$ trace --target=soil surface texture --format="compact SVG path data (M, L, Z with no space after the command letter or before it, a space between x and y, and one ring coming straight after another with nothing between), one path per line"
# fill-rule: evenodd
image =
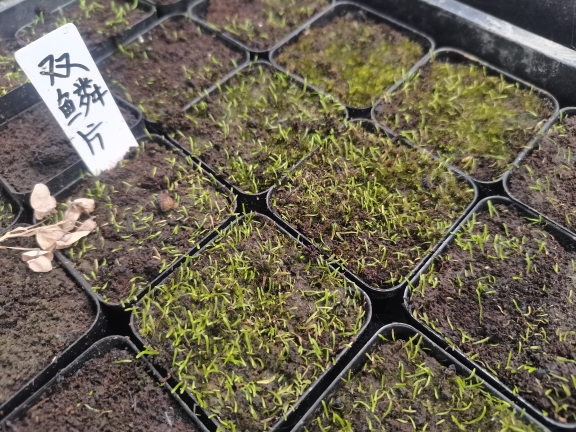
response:
M509 186L514 196L538 211L575 232L576 229L576 117L568 117L559 124L554 126L539 144L538 148L529 156L523 160L519 169L513 170L510 176Z
M54 384L43 397L41 401L29 410L23 418L13 421L7 430L28 431L44 430L54 432L81 431L100 431L137 432L195 431L194 426L185 412L149 374L146 365L126 350L114 348L106 354L88 361L74 374Z
M316 417L310 420L303 430L307 432L334 431L348 432L357 431L387 431L410 432L416 430L433 430L447 432L455 432L466 430L483 432L505 430L533 432L541 429L521 422L505 402L487 393L478 383L476 378L458 376L455 365L443 365L420 348L421 337L416 335L407 341L400 340L381 342L375 350L366 354L366 362L360 372L343 378L343 386L328 398L316 412Z
M21 251L11 250L2 250L0 254L0 348L0 405L5 402L19 389L51 363L55 356L59 355L91 327L95 319L95 309L88 297L66 274L54 258L52 271L47 273L34 273L21 258ZM33 238L2 242L8 246L34 248L36 244Z
M0 38L0 98L16 87L26 82L27 78L25 74L21 71L14 58L14 52L21 48L20 43L14 39L4 39Z
M36 183L45 183L52 178L81 159L58 124L54 117L43 102L41 102L17 117L9 121L0 127L0 147L2 151L0 155L0 173L16 191L22 193L32 190ZM130 127L134 126L136 118L132 112L125 109L120 108Z
M344 117L344 107L325 97L305 90L286 75L264 65L257 65L244 70L229 81L220 91L216 91L204 100L192 106L188 111L188 116L173 116L169 124L164 125L166 130L173 133L178 141L230 182L249 193L261 192L285 175L298 161L309 153L320 139L341 123Z
M117 302L131 298L176 260L222 222L231 212L231 206L225 195L218 191L214 182L202 174L190 161L157 144L149 142L139 149L133 149L116 168L106 171L97 177L87 176L75 189L72 198L88 197L95 199L96 205L91 215L100 228L65 252L68 257L91 285L106 301Z
M500 76L489 74L481 65L443 62L436 60L423 67L416 76L407 80L393 95L386 95L376 108L376 119L418 145L434 151L452 164L481 181L491 181L501 177L519 155L537 135L544 123L553 113L554 108L549 100Z
M239 40L252 49L263 50L270 48L277 42L299 26L303 24L316 13L328 7L330 3L326 0L207 0L207 11L199 16L230 36Z
M164 123L177 111L211 85L217 82L227 73L231 71L244 60L243 55L230 49L215 37L202 33L201 28L188 20L181 18L174 18L163 22L140 40L135 41L102 63L100 67L110 88L116 93L139 107L148 119Z
M220 425L225 430L252 431L269 430L281 416L294 406L302 395L332 363L337 355L355 339L365 319L364 297L344 280L337 277L324 262L311 257L291 239L277 231L270 222L251 220L233 226L221 240L209 246L203 254L192 258L166 284L157 288L155 299L146 298L136 308L136 327L148 344L160 353L154 357L179 381L177 388L190 390Z
M138 4L138 0L133 1L119 0L114 1L106 0L102 2L85 0L78 5L63 9L59 9L54 12L40 9L36 18L31 24L20 31L17 36L27 44L68 23L74 23L83 39L89 49L111 38L117 38L121 42L122 33L141 21L151 13L134 6Z
M458 219L474 198L474 192L469 183L460 179L447 168L426 154L399 142L393 142L382 134L369 132L356 122L344 129L335 132L320 149L289 175L271 195L272 206L283 218L330 255L340 260L367 283L378 288L391 288L405 280L426 255L448 234L448 230Z
M379 22L360 9L342 13L325 26L308 29L299 38L297 42L282 49L277 61L292 72L306 78L310 83L327 92L333 93L349 106L360 107L369 106L421 59L424 54L424 48L421 44L411 40L399 31Z
M519 216L513 208L499 204L478 215L458 233L456 240L430 271L425 274L410 296L414 316L429 325L508 386L556 420L573 423L576 419L576 276L576 253L568 251L540 226L534 224Z

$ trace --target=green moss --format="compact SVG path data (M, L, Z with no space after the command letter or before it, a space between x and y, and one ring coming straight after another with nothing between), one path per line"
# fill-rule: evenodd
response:
M268 430L283 415L287 414L302 395L334 361L338 353L352 342L362 326L365 314L363 296L344 280L336 276L325 262L308 258L303 250L294 241L278 232L270 223L248 219L230 228L220 241L212 244L199 256L191 257L168 282L158 287L155 298L146 297L135 309L137 328L148 344L147 352L156 353L155 361L167 367L179 382L175 388L179 391L189 390L223 430Z
M500 177L530 141L553 112L550 104L533 92L509 82L502 77L488 75L485 69L475 65L453 64L437 61L433 61L414 77L410 79L394 94L386 96L376 112L378 120L420 146L434 150L449 162L480 180L489 181Z
M323 149L315 154L288 176L288 180L273 193L272 203L279 214L330 254L343 261L346 266L370 284L383 288L389 288L405 280L416 266L447 233L448 228L459 218L475 196L469 185L460 180L440 162L417 150L392 141L384 136L365 132L358 123L352 123L344 130L327 137L321 145Z
M307 432L326 431L336 432L412 430L416 431L435 430L454 432L466 430L475 431L499 431L532 432L541 429L520 420L520 415L511 410L509 404L493 396L484 389L474 373L466 378L457 375L455 371L446 368L425 352L429 350L421 347L422 337L417 334L406 341L398 340L388 340L381 335L379 345L374 352L366 354L366 362L361 371L353 375L350 371L347 377L343 379L343 387L324 401L315 418L303 429Z
M340 16L326 26L307 30L295 44L284 47L277 60L290 71L304 77L312 84L328 92L333 92L346 104L357 107L369 106L397 81L423 57L422 46L389 27L360 17L357 13Z
M175 136L184 146L188 146L193 154L201 158L231 182L250 193L263 191L285 175L295 164L321 142L321 137L333 129L344 115L344 108L330 99L310 92L296 84L286 75L258 65L246 69L212 96L191 108Z

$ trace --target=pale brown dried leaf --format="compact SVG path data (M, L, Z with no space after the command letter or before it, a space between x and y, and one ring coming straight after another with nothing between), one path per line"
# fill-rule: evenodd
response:
M91 213L95 208L95 202L93 199L85 198L79 198L77 199L76 199L71 203L80 208L85 212L87 213Z
M88 231L76 231L71 233L67 233L60 238L56 242L56 249L63 249L69 247L77 241L91 233Z
M93 218L90 218L81 223L81 224L77 229L77 231L87 231L91 232L92 231L97 227L97 223L95 222Z
M50 192L47 186L43 184L36 184L31 194L30 199L30 206L34 209L34 213L35 217L39 220L50 214L54 212L57 204L55 198L51 196Z
M27 262L27 263L30 269L35 272L48 272L52 270L52 264L50 259L49 259L45 256L40 256L36 258L28 261Z
M24 261L28 261L32 260L41 256L43 256L52 261L54 256L52 252L38 249L22 253L22 260Z
M39 246L44 250L49 251L53 250L56 246L57 240L61 238L65 232L58 227L54 228L53 226L50 226L36 233L36 240Z

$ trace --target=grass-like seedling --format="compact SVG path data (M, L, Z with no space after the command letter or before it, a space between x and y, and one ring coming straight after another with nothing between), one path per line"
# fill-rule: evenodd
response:
M353 375L351 370L343 381L343 386L322 403L315 418L307 423L304 432L400 431L421 431L434 430L452 432L467 430L474 431L488 431L493 430L523 432L533 432L541 429L520 421L519 415L510 409L510 405L487 392L473 373L467 377L460 377L453 366L445 367L427 353L427 349L422 347L422 337L417 334L407 340L395 340L393 331L390 341L381 335L378 347L372 352L366 354L366 362L361 370Z
M219 192L213 180L204 176L192 161L153 143L145 143L132 152L115 168L95 177L87 175L75 191L72 198L86 197L95 199L96 209L91 214L98 225L94 234L84 238L66 251L67 256L90 284L106 301L123 302L134 299L136 294L176 260L197 244L208 232L218 226L232 210L226 196ZM61 207L58 218L63 219L64 215Z
M243 60L242 55L229 49L215 38L207 34L202 34L202 30L187 19L172 19L162 23L144 37L125 47L120 46L120 51L104 62L101 68L111 88L118 94L139 107L148 119L165 123L167 118L172 117L173 112L180 109L228 72L237 66Z
M26 82L27 78L18 66L14 58L14 52L20 48L20 47L16 40L12 39L0 39L0 97L3 96L16 87Z
M490 75L484 67L474 64L451 63L433 59L414 76L410 78L394 93L386 95L377 108L376 115L378 120L418 145L433 150L452 164L481 181L490 181L502 176L518 155L529 143L553 112L551 104L534 92L502 77Z
M455 345L520 395L542 410L545 415L563 422L574 422L576 418L576 299L575 291L576 269L576 254L566 250L534 220L527 220L519 216L512 207L489 203L487 212L476 214L455 234L455 241L412 289L411 300L414 316L441 334L451 345Z
M165 366L178 381L177 391L190 391L224 431L269 430L278 419L289 412L303 394L334 361L337 355L354 340L361 328L366 314L363 295L345 280L338 277L323 260L310 257L295 241L277 231L271 223L248 217L225 233L221 240L210 245L202 254L188 259L172 278L157 288L154 297L147 296L134 309L137 328L148 344L146 353L156 354L154 361Z
M344 108L331 99L311 92L294 83L286 74L275 72L268 66L257 64L246 68L209 97L192 106L187 113L179 118L174 116L166 127L183 146L189 147L193 155L198 156L218 173L245 191L251 193L263 191L285 175L299 160L310 152L338 123L344 116Z
M475 195L469 184L458 179L444 164L417 150L378 134L366 132L359 123L350 123L345 129L325 138L321 144L322 150L315 153L288 176L287 180L272 194L272 204L281 216L314 242L338 259L369 284L381 288L390 288L404 281L422 258L447 234L447 230L458 219Z
M358 107L369 106L397 81L422 58L424 49L420 44L411 40L400 32L386 25L366 16L365 12L358 10L337 17L330 23L322 27L314 27L306 31L298 38L297 42L282 49L277 61L291 72L307 78L310 83L328 92L333 92L347 105Z
M329 5L328 0L207 0L208 2L205 18L208 23L221 30L230 34L254 49L264 49L269 48L316 13Z
M65 9L59 9L53 13L40 11L31 24L19 32L19 37L29 43L68 23L72 23L76 25L84 41L89 48L103 42L109 38L119 36L150 13L138 8L138 0L121 0L117 3L112 0L106 5L94 0L79 0L79 4Z
M509 185L513 194L522 201L559 223L576 232L576 192L574 188L576 177L575 163L576 155L576 117L571 116L563 119L552 127L540 142L538 148L534 150L532 154L523 160L519 168L511 172Z
M9 226L15 222L15 218L17 215L17 210L16 206L12 204L11 200L7 197L4 191L0 190L0 229L3 229Z

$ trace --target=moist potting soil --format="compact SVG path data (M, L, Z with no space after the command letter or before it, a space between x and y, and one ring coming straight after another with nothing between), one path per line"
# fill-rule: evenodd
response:
M455 240L413 288L410 302L415 317L433 328L445 339L460 349L521 396L551 417L562 422L574 422L576 418L576 357L574 349L576 338L576 308L574 283L576 272L576 254L567 250L539 225L520 216L513 208L498 204L490 205L489 210L475 215L456 235Z
M10 422L10 427L6 430L32 431L44 430L55 431L81 430L86 431L137 431L141 432L156 431L194 431L195 429L186 413L174 402L162 387L162 383L156 383L149 374L144 363L126 350L115 348L107 353L88 361L74 374L53 384L42 400L28 411L24 417Z
M518 169L511 172L509 182L510 190L514 196L538 211L575 232L576 230L576 191L574 187L576 177L574 169L574 162L576 150L576 117L568 117L553 127L543 138L532 154L524 159Z
M219 192L214 181L207 177L187 158L153 142L146 142L136 149L132 149L116 167L96 177L88 176L74 187L72 198L89 197L95 200L95 209L90 215L98 225L95 232L64 252L82 275L105 300L115 303L131 299L177 259L196 245L207 234L221 223L232 212L232 206L223 193ZM60 211L59 219L64 218Z
M376 108L375 116L380 122L418 145L436 152L452 164L480 181L492 181L503 175L523 149L525 149L554 111L552 104L531 90L522 87L499 76L490 74L481 65L471 64L451 63L439 60L432 60L413 77L408 79L394 94L386 95Z
M541 430L536 427L522 422L510 408L509 404L493 396L482 388L474 376L458 376L455 365L443 366L421 347L421 336L416 335L408 340L387 340L382 336L378 347L372 352L366 354L366 363L356 375L351 372L344 378L342 387L324 401L304 428L305 432L333 430L352 432L361 430L388 431L437 430L455 432L465 430L485 431L496 430L510 430L532 432Z
M325 251L326 255L337 258L367 283L377 288L390 288L403 282L421 261L448 232L449 228L461 217L474 198L474 191L469 183L459 178L440 162L426 154L399 142L394 142L382 134L369 132L359 123L352 123L325 138L318 151L289 174L287 178L270 196L274 208L283 218Z
M222 78L227 73L231 71L244 60L243 55L230 49L216 38L203 32L202 28L187 19L177 17L163 22L142 38L125 47L101 64L100 69L106 78L107 83L115 93L138 106L148 119L165 123L177 111L200 94L205 89Z
M12 250L0 250L0 347L0 406L30 380L53 362L54 358L59 355L90 328L95 319L95 310L88 297L63 270L57 262L53 261L53 270L48 273L33 273L21 257L22 251ZM3 241L4 246L33 248L37 246L33 238Z
M399 31L375 19L363 10L360 9L339 14L329 23L323 26L306 29L296 42L283 48L277 59L278 63L291 72L306 78L308 82L330 93L334 93L347 105L357 107L369 106L397 81L424 56L424 47Z
M135 322L137 330L151 350L156 351L155 360L170 372L179 382L175 387L180 391L189 390L208 413L224 430L269 430L283 415L287 415L299 399L355 338L362 328L367 311L364 296L345 280L340 278L321 260L307 256L307 252L293 240L276 230L269 221L248 218L228 230L220 240L208 246L202 254L191 258L167 281L135 307Z
M328 1L323 0L207 0L207 6L206 13L201 16L210 24L214 25L223 32L235 37L251 48L258 50L269 48L315 14L328 6Z
M299 160L310 152L323 136L338 126L344 116L343 107L325 96L310 92L293 82L288 76L265 65L257 64L243 70L218 90L214 91L209 97L194 105L188 111L188 116L173 117L168 129L174 132L177 140L231 183L249 193L261 192L285 175Z

